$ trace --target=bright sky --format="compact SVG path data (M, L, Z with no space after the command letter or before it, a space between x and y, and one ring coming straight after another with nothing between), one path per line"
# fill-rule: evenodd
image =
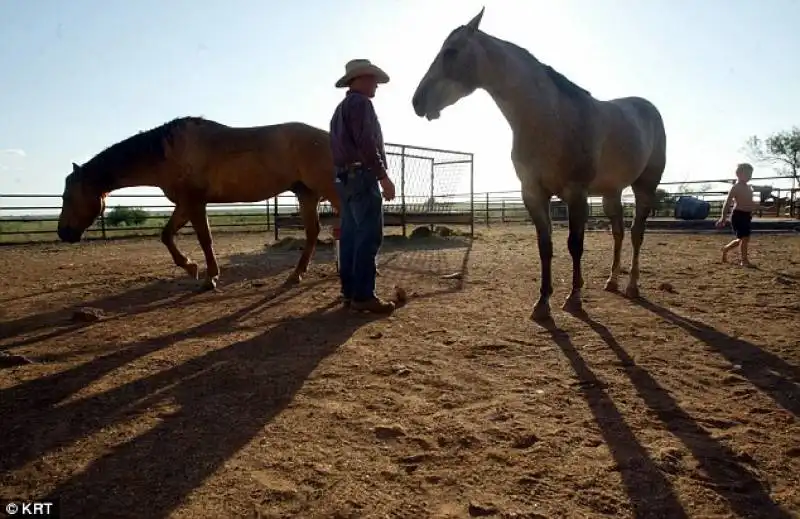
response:
M261 0L69 0L3 0L0 9L0 193L61 193L72 160L81 164L112 143L181 115L201 115L231 125L258 125L297 120L327 129L330 115L344 92L332 86L349 58L367 57L387 70L393 80L380 88L374 101L388 141L475 152L476 191L519 189L510 160L511 130L487 93L479 91L443 112L440 120L429 122L416 116L411 106L412 93L448 33L486 7L481 30L524 47L600 99L632 95L648 97L662 112L668 132L667 180L719 178L730 175L735 162L747 159L739 151L749 134L763 135L800 124L800 69L795 62L800 52L800 2L793 0L559 0L423 0L265 2ZM757 177L771 173L761 168Z

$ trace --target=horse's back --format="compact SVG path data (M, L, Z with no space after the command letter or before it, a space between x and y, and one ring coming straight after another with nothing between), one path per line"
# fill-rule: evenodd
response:
M333 185L332 162L329 132L308 124L294 121L260 126L240 127L229 126L207 120L192 120L182 126L178 141L183 145L176 156L178 161L192 171L192 183L205 192L210 201L217 202L240 201L259 201L297 187L299 182L317 193Z

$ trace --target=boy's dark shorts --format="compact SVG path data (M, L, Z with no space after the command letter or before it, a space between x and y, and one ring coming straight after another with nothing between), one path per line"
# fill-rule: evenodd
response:
M752 213L747 211L737 210L733 210L731 217L731 226L737 238L741 239L751 235L751 229Z

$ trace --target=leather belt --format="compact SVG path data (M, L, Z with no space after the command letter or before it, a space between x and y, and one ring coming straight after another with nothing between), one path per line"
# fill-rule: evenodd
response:
M363 166L364 165L360 162L352 162L354 163L350 163L343 166L337 166L336 169L340 171L349 171Z

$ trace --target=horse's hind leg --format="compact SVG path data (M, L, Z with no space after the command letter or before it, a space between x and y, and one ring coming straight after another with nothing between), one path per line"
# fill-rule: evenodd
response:
M210 230L205 203L191 208L190 213L190 220L195 231L197 238L205 257L206 263L206 275L202 287L207 290L215 289L219 279L220 271L213 248L213 242Z
M603 206L605 214L610 220L613 239L613 257L610 275L605 284L605 290L614 292L618 291L618 277L620 273L621 252L624 236L624 229L623 208L621 198L621 193L616 193L612 195L607 195L603 197Z
M180 251L175 243L175 236L180 229L188 223L189 218L183 206L177 205L164 227L161 234L161 241L167 248L176 266L183 268L192 278L197 279L198 275L198 266Z
M299 204L301 216L305 231L305 243L303 251L294 271L287 280L287 283L292 284L299 283L304 275L307 271L310 260L314 252L320 232L320 225L318 211L319 196L315 193L310 191L301 191L297 196Z
M632 186L635 196L635 215L633 224L631 228L631 239L633 251L630 270L629 281L625 291L625 295L631 298L635 298L639 297L639 290L638 286L639 276L639 264L640 252L644 237L646 225L646 221L654 206L655 202L655 187L644 182L637 181Z

